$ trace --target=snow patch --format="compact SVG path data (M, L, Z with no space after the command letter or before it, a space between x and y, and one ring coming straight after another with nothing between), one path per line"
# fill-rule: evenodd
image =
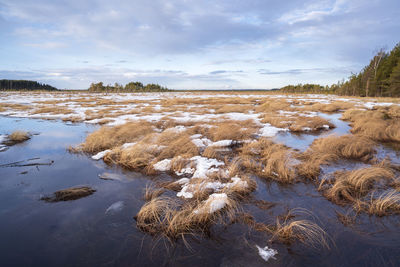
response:
M228 196L224 193L212 193L205 202L202 203L203 207L199 208L195 210L194 211L195 214L202 214L207 213L211 214L219 210L224 208L228 203Z
M111 152L111 150L109 149L102 151L98 153L97 154L92 156L92 159L97 160L99 160L103 158L107 153Z
M153 168L158 171L169 171L171 167L171 159L165 159L161 161L160 161L153 165Z

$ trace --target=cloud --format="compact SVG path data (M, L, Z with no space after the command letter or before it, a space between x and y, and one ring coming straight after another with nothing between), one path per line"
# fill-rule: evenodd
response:
M299 80L323 73L327 82L333 82L361 69L367 63L375 49L385 45L391 49L398 40L398 27L400 23L398 12L400 5L398 0L367 1L361 0L268 0L231 1L227 0L156 0L152 1L138 0L58 0L0 0L0 32L2 67L12 77L14 69L21 78L33 76L42 79L50 79L62 87L71 86L85 88L93 81L106 80L112 82L138 78L155 82L160 81L172 86L197 87L214 87L235 86L259 88L285 85L288 74ZM55 77L44 72L63 74ZM169 71L177 69L184 70L179 72ZM278 77L286 74L285 78Z

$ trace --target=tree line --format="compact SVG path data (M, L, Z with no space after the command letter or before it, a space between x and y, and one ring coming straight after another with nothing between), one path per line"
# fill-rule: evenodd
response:
M13 80L4 79L0 80L0 90L49 90L53 91L54 90L58 90L58 89L54 87L47 84L36 82L38 81L22 80Z
M351 75L348 80L339 82L330 86L324 86L313 84L309 84L289 85L282 88L280 91L292 93L298 92L302 93L306 92L315 93L332 93L340 95L357 96L367 96L374 97L378 96L389 97L400 97L400 42L389 52L387 52L383 49L378 50L368 65L363 68L360 73Z
M124 86L120 84L116 83L113 85L104 85L102 81L98 83L92 83L87 91L92 92L155 92L170 91L169 89L160 85L151 83L151 84L144 85L143 83L139 82L130 82L128 83Z

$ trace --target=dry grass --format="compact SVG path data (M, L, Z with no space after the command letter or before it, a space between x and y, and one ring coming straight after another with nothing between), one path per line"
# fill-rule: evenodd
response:
M194 201L181 204L176 200L171 198L161 197L154 198L145 204L141 209L135 218L137 222L137 227L143 231L155 235L162 235L172 240L179 238L184 238L185 235L193 235L198 233L203 234L208 231L210 225L232 220L235 216L237 203L231 199L226 199L225 206L221 209L214 212L210 212L213 198L211 196L207 200L201 201L196 200Z
M294 123L290 125L289 130L293 132L317 131L323 129L327 130L328 129L335 128L335 125L331 123L327 120L323 118L319 117L297 117L294 122Z
M9 141L14 144L19 143L26 141L30 139L30 134L28 132L22 131L15 131L9 135L8 136L8 141Z
M338 136L332 135L328 137L316 139L308 149L308 150L299 156L301 163L296 166L296 168L299 174L304 177L311 180L316 180L320 173L320 169L321 165L326 165L341 159L345 159L360 160L366 162L372 159L376 151L374 147L375 143L366 138L358 136L350 135Z
M268 99L267 101L262 104L258 106L257 105L256 111L266 113L264 112L269 112L281 110L290 110L290 103L285 100L277 99Z
M369 139L358 136L350 135L337 136L333 135L324 138L320 138L315 140L310 147L309 153L318 154L332 154L331 158L339 158L359 160L366 161L370 160L376 152L374 142L370 141Z
M364 211L371 215L381 216L380 217L388 215L395 213L400 213L400 193L395 190L389 190L376 197L375 198L375 194L371 194L371 198L368 202L358 201L354 204L354 208L358 211Z
M235 141L249 139L257 132L258 128L252 120L246 121L224 122L216 124L215 127L210 128L207 133L208 137L213 141L226 140L237 140Z
M144 197L143 197L146 202L150 201L161 196L165 191L163 188L156 188L152 185L146 185L145 189L144 190Z
M347 111L343 114L342 119L351 121L353 127L351 131L356 134L364 136L377 141L386 142L400 142L400 118L397 117L397 108L393 108L385 109L382 108L377 110L357 110L353 109ZM392 113L388 112L391 111Z
M345 110L350 109L354 107L354 104L349 102L338 101L334 101L334 102L327 104L320 103L316 103L310 106L308 106L304 109L307 110L320 112L333 113L338 112L342 110Z
M379 165L370 167L354 170L353 171L335 172L334 176L334 180L325 192L325 196L332 201L338 204L342 204L350 202L355 202L362 197L368 194L373 188L375 183L386 181L392 181L394 178L394 174L391 170L386 167L382 165ZM320 189L324 188L327 182L326 180L323 180L320 185Z
M233 113L231 112L240 113L247 113L252 110L254 110L254 106L252 105L247 105L231 104L229 105L225 105L216 109L215 112L216 114L225 113Z
M295 241L299 241L304 244L318 249L323 248L330 249L330 239L324 230L316 224L308 220L293 220L294 216L293 213L297 210L291 210L281 221L278 216L276 223L276 226L274 227L272 240L278 239L280 241L285 243L290 244Z
M137 141L146 135L153 132L154 130L151 124L147 122L132 122L117 126L113 127L109 127L105 126L94 132L88 135L84 143L80 146L83 151L89 153L96 153L101 151L119 146L123 144Z
M62 106L52 106L48 107L44 106L36 109L31 112L33 114L44 114L42 113L51 114L70 114L74 112L70 109Z
M290 150L281 144L276 144L269 140L264 138L257 140L257 141L245 144L242 148L238 156L233 163L233 173L238 172L241 170L249 173L253 173L261 177L268 178L283 183L294 183L296 175L294 165L294 159Z

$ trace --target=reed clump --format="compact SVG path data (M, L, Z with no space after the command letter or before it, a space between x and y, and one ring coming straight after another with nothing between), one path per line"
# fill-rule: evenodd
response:
M338 204L344 204L354 202L368 194L373 188L376 183L383 182L393 181L394 178L394 174L392 170L386 166L381 164L370 167L349 171L340 171L334 173L334 179L331 181L322 180L319 188L325 191L325 196L330 200Z
M81 144L80 147L83 152L90 153L97 153L104 150L112 148L128 143L138 141L146 135L154 132L153 126L150 123L143 121L139 122L130 122L125 124L112 127L104 126L98 130L88 135L84 143Z
M30 139L30 134L28 132L22 131L15 131L8 135L8 143L13 144L21 143Z

